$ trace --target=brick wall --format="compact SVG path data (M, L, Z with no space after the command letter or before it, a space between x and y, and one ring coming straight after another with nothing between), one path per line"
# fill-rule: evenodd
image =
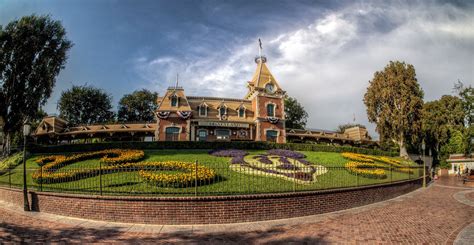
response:
M421 186L422 179L419 179L375 186L308 192L236 196L198 197L107 197L34 192L30 192L30 199L33 210L62 215L90 219L123 222L154 224L214 224L258 221L287 218L319 214L351 208L385 200L413 191ZM5 188L0 188L0 200L22 205L21 191Z
M179 136L179 140L182 141L188 141L188 137L187 120L182 119L178 117L174 117L176 116L174 114L166 119L160 119L159 126L159 137L157 140L161 141L165 141L166 139L166 128L172 126L181 128L181 130Z

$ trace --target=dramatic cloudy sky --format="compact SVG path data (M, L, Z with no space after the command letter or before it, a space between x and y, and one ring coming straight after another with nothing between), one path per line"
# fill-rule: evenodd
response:
M188 95L200 95L234 97L242 98L246 91L245 85L255 70L254 56L258 54L257 39L261 38L270 69L283 88L302 103L310 115L308 126L312 128L333 129L342 123L352 122L354 115L357 123L366 124L374 135L374 126L368 123L362 98L367 86L375 71L380 70L391 60L400 60L415 65L417 77L425 93L425 100L433 100L452 92L453 83L459 79L468 84L474 84L474 1L234 1L60 1L36 1L0 0L0 24L4 25L15 18L34 13L49 14L55 19L60 19L68 32L68 36L75 44L70 53L67 65L58 78L54 94L44 109L51 113L56 113L56 103L62 90L69 88L73 85L91 84L105 90L112 95L116 104L122 95L137 89L145 88L163 93L166 87L174 83L176 73L180 73L180 82Z

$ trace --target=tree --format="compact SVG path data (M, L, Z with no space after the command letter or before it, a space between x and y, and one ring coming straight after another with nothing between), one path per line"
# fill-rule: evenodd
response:
M449 156L449 154L463 154L465 151L466 146L465 144L465 140L463 134L460 130L453 129L449 132L450 134L449 141L444 145L441 148L441 153L442 161L445 161Z
M472 139L474 136L474 88L471 86L465 87L463 83L458 80L454 87L455 91L459 93L458 94L462 101L465 114L465 124L466 128L465 132L466 132L465 138L467 147L466 148L466 153L471 154L474 147L472 143Z
M124 95L119 102L118 117L118 121L144 121L148 122L154 120L154 113L157 107L157 100L158 94L149 91L149 90L144 89L135 91L133 93Z
M442 146L449 142L450 131L455 130L463 131L464 121L465 116L463 108L463 102L459 97L448 95L443 95L441 99L425 103L423 107L422 118L422 122L423 136L428 147L432 149L436 157L440 151Z
M458 94L462 101L463 107L465 114L465 120L466 126L471 126L474 122L474 88L471 86L465 87L463 83L462 82L458 80L458 81L454 86L455 91L459 93Z
M342 124L337 127L336 132L340 133L344 133L346 129L354 127L358 127L365 128L365 126L361 124L353 123L345 123L347 124Z
M40 16L32 15L23 17L19 20L15 20L7 24L4 29L0 25L0 116L4 118L5 124L3 128L4 138L4 143L2 151L4 155L10 153L11 138L14 133L20 130L23 123L30 115L35 115L40 107L45 104L51 93L56 81L56 77L64 67L67 57L67 51L72 47L72 43L66 38L66 32L60 22L53 20L48 16Z
M112 97L100 89L85 85L83 86L74 86L70 89L62 92L61 96L58 102L60 117L68 121L72 125L85 124L102 123L112 121L114 118L114 113L111 111L112 107Z
M295 99L291 97L286 97L284 101L285 109L285 120L286 118L285 124L286 128L303 129L306 127L306 126L308 115L303 106Z
M374 77L370 83L364 98L364 102L367 107L368 118L370 122L376 123L376 131L379 133L381 141L390 140L397 144L400 149L400 156L407 157L408 155L406 148L407 143L416 141L421 131L421 115L423 104L423 92L418 83L413 65L397 61L391 61L383 70L375 72Z

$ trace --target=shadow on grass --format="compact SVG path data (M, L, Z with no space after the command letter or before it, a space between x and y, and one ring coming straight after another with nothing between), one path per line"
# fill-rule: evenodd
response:
M326 235L315 237L311 237L307 236L303 237L291 236L279 240L276 236L286 233L286 229L279 227L274 228L264 231L259 231L243 232L245 231L234 232L230 230L226 232L198 233L193 233L191 230L172 233L159 234L153 233L126 233L115 227L99 228L63 227L53 224L50 226L41 227L28 225L29 226L2 222L0 225L0 243L18 243L22 244L37 243L95 243L108 242L128 244L159 243L200 244L315 244L328 243L325 238Z

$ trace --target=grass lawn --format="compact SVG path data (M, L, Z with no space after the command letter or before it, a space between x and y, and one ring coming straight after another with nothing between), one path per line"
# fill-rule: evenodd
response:
M217 174L216 180L211 183L199 183L198 190L198 195L218 195L285 192L293 191L314 190L362 185L367 185L420 177L422 170L414 169L414 174L395 172L387 172L387 179L371 179L353 175L345 169L344 164L348 161L338 153L326 152L303 152L309 162L327 167L328 172L317 177L315 182L308 184L302 184L276 177L263 176L254 174L250 172L237 172L230 169L230 158L210 156L207 150L151 150L145 152L145 161L176 161L193 162L197 160L199 163L215 170ZM101 181L103 194L113 195L138 194L169 195L194 195L195 191L194 185L178 188L157 187L147 183L139 176L138 172L118 172L67 182L39 185L32 180L31 174L40 167L34 162L38 156L32 156L27 160L26 165L28 169L27 182L30 188L39 190L99 194ZM8 172L0 175L0 185L21 186L23 165L21 164ZM100 164L98 159L77 162L64 167L60 171L75 171L85 168L98 168ZM266 153L264 151L247 151L252 154ZM177 171L166 171L172 173Z

